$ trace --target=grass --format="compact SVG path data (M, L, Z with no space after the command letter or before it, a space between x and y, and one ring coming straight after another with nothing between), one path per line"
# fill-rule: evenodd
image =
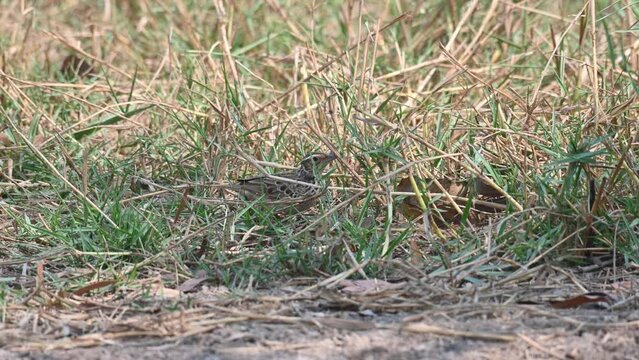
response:
M3 2L0 26L0 83L1 254L4 271L3 298L27 296L10 283L20 276L21 264L46 261L45 275L61 289L72 289L98 278L134 279L156 273L175 273L182 280L203 268L220 283L232 287L266 286L295 276L328 277L367 262L362 272L371 277L398 276L392 261L407 262L429 274L472 261L494 250L500 259L490 266L500 276L513 271L512 264L531 266L545 259L568 266L588 262L590 251L615 251L627 263L639 261L638 149L635 23L639 7L632 2L586 3L537 1L527 3L438 1L377 4L324 2L309 6L286 1L258 3L182 2L178 4L109 2L108 6L73 0L57 6L39 5L23 10L14 2ZM236 204L222 198L220 184L260 173L253 164L294 166L306 153L335 150L340 156L325 178L330 190L313 212L282 218L257 210L261 204ZM478 195L471 192L458 206L459 220L408 221L398 211L401 201L417 191L427 214L437 217L435 207L444 207L450 194L426 190L432 183L423 179L448 179L463 181L486 177L494 190L507 195L505 211L476 218L470 210ZM93 64L93 76L62 75L60 66L70 53ZM399 181L413 176L411 191L397 192ZM64 268L81 275L60 275Z

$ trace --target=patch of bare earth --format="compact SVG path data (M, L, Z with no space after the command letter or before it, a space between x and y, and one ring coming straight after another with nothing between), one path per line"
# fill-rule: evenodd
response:
M547 359L636 359L639 347L639 314L636 290L639 280L634 272L619 270L613 279L607 271L585 273L541 266L527 283L507 283L481 288L459 284L453 287L448 279L426 278L403 279L393 282L378 280L343 280L337 277L318 286L303 287L298 283L284 284L277 289L255 291L248 294L232 294L224 288L198 284L199 288L185 289L188 293L164 287L154 280L113 297L70 296L53 305L55 297L43 290L31 297L31 304L14 304L4 310L8 320L0 333L3 348L0 352L0 359L274 359Z

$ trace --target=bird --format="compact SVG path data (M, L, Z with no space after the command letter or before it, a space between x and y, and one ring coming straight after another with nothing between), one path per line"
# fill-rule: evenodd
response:
M472 223L478 220L478 213L482 212L489 213L496 213L504 210L499 205L505 204L505 199L503 195L482 179L477 177L464 181L456 181L446 178L438 179L439 182L449 195L466 199L470 197L474 200L471 208L470 219ZM458 223L461 217L454 207L444 199L437 199L434 204L437 211L438 215L433 217L436 223L443 226L447 223ZM423 211L415 195L405 196L399 203L398 210L409 220L414 220L423 215ZM409 178L402 178L396 189L401 192L412 192L414 191L410 183ZM440 193L442 190L429 179L422 182L427 184L428 191L432 193ZM457 205L463 209L466 205L467 200L455 199Z
M253 202L264 200L263 205L277 213L281 213L293 210L301 213L312 208L326 189L318 186L320 177L327 165L338 157L333 151L328 153L311 153L302 159L297 169L268 175L239 179L232 185L231 189L237 191L242 199Z
M414 194L403 198L398 205L398 209L405 218L409 220L414 220L425 214L421 207L417 198ZM432 217L436 220L442 219L447 220L453 220L458 215L455 209L444 201L438 201L435 208L439 216ZM458 195L461 189L459 185L446 178L439 179L440 184L452 195ZM408 177L401 179L401 180L396 189L397 191L404 192L412 192L414 191ZM439 188L434 183L427 178L424 182L420 179L415 179L419 182L426 184L429 192L440 192Z

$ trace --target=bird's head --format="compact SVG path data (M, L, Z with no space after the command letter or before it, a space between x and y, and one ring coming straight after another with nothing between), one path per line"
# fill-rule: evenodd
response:
M336 154L332 152L328 153L313 153L306 156L300 163L300 169L308 173L312 174L316 171L321 171L331 162L337 158Z

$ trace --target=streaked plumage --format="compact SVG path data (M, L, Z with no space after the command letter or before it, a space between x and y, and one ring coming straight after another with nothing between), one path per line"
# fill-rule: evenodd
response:
M317 186L311 186L307 184L317 185L322 172L326 166L337 157L333 152L327 154L321 153L314 153L307 156L300 162L299 168L291 171L282 172L271 175L254 177L238 180L234 187L239 193L241 197L248 201L254 201L262 198L268 207L274 209L279 213L293 208L300 213L313 207L325 190Z

